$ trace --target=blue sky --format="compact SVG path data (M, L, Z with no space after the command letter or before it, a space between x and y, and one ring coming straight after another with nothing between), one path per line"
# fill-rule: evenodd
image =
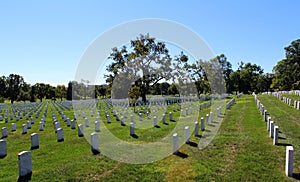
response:
M281 1L267 0L260 1L256 0L249 1L243 0L177 1L142 1L138 0L124 1L88 1L67 0L63 1L53 0L40 1L36 0L21 1L3 0L0 4L0 75L7 75L14 73L22 75L26 81L32 84L39 82L49 83L53 85L66 84L73 79L82 54L93 40L102 33L119 24L137 19L148 18L160 18L177 22L186 26L198 34L212 49L216 55L224 53L235 69L239 61L255 63L262 66L265 72L271 72L274 65L280 60L284 58L284 47L300 37L299 9L300 1L296 0Z

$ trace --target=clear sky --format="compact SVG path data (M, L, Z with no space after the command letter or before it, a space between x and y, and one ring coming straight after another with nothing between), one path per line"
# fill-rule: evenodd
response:
M274 65L280 60L284 58L284 47L300 37L300 25L299 16L300 0L277 1L273 0L218 0L168 1L160 0L144 1L138 0L118 1L66 0L62 1L56 0L29 0L25 1L3 0L0 4L0 74L7 76L12 72L23 76L26 82L33 84L37 82L49 83L55 86L59 84L66 84L73 79L81 57L85 50L94 39L102 33L119 24L132 20L146 18L160 18L175 21L188 27L205 40L216 54L224 53L236 70L238 61L255 63L262 66L265 72L271 72Z

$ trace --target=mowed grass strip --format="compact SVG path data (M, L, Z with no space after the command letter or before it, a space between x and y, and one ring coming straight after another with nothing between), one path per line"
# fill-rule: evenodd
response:
M226 111L226 115L218 134L209 146L203 150L200 151L195 148L189 147L186 152L190 157L189 160L194 168L194 172L196 175L195 180L200 181L289 181L294 180L286 177L284 173L285 157L285 147L272 146L272 141L268 136L262 117L257 110L254 100L252 96L245 95L238 99L236 103L230 109Z
M282 146L289 145L293 145L294 149L294 172L298 179L299 178L300 168L300 111L293 108L293 107L289 106L281 101L275 97L271 95L259 95L258 97L271 117L275 124L279 126L279 142Z

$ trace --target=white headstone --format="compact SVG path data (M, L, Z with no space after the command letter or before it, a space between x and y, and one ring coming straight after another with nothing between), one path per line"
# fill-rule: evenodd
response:
M39 122L39 131L44 131L44 123L43 122Z
M189 112L188 113L188 108L186 108L186 116L188 116Z
M274 136L274 122L272 121L270 121L270 137L273 138Z
M59 142L64 141L64 132L62 128L58 128L57 131L57 141Z
M2 130L2 138L6 138L8 135L8 129L5 127L3 127Z
M27 126L28 125L24 124L22 126L22 134L26 134L27 132Z
M194 130L194 135L197 136L199 135L199 124L196 120Z
M166 115L164 113L162 116L162 123L165 124L166 124Z
M71 122L70 118L67 118L67 125L68 127L71 126Z
M278 126L274 126L274 131L273 144L276 145L278 144L278 131L279 127Z
M171 112L170 111L169 116L170 121L174 120L173 119L173 113Z
M89 127L89 122L88 118L85 118L85 127Z
M39 148L39 135L36 133L32 133L31 136L31 149Z
M0 140L0 158L4 158L7 154L7 145L5 140Z
M182 117L186 116L184 114L184 112L181 108L181 117Z
M95 132L100 132L100 121L95 121Z
M212 122L213 118L213 112L210 112L209 117L209 122Z
M158 126L158 121L156 116L154 116L154 127Z
M99 150L98 138L98 134L96 133L91 133L91 149L94 154L101 152Z
M267 120L267 110L264 110L264 122L268 121Z
M31 129L31 121L28 121L27 124L27 129Z
M18 154L18 161L19 171L19 175L20 177L24 177L32 174L32 161L31 152L27 151L23 151Z
M79 137L83 137L84 135L84 128L83 124L79 124L78 127L78 135Z
M16 124L14 123L13 122L11 126L12 128L11 132L12 130L12 132L16 131Z
M286 149L286 157L285 168L285 172L286 176L292 177L293 175L293 160L294 150L293 146L287 146Z
M130 122L134 122L134 115L132 113L130 117Z
M189 143L190 133L190 131L189 126L185 126L184 130L185 128L185 143Z
M111 115L107 115L107 123L111 123L110 116Z
M209 114L206 114L206 124L210 123L209 122Z
M179 149L179 136L176 132L174 135L173 133L173 154L177 154Z
M131 137L133 135L135 135L134 127L134 123L131 122L130 125L130 133Z
M71 129L76 129L76 126L75 123L76 125L75 120L71 120Z
M270 131L270 125L271 117L268 117L267 124L267 131Z
M124 117L121 117L121 118L120 122L121 126L125 126L125 121Z
M205 129L204 123L204 119L205 118L201 117L201 131L204 131Z
M57 132L57 129L61 127L60 126L59 122L55 122L54 125L55 132Z

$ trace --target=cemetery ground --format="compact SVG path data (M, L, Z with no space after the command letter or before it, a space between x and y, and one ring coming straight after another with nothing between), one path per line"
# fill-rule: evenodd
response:
M294 174L295 178L300 171L299 166L300 135L299 124L300 116L298 111L288 106L273 96L264 95L258 96L274 120L279 126L280 136L279 141L280 145L274 146L266 130L266 125L256 106L253 95L245 95L236 99L236 103L226 111L223 122L216 136L208 146L201 150L195 145L184 144L179 150L181 155L171 155L160 161L146 164L128 164L115 161L101 154L94 155L91 151L90 145L84 137L78 137L77 128L73 130L63 121L55 108L49 105L44 131L39 131L39 123L42 115L35 119L35 123L27 134L21 134L21 126L28 121L24 118L16 122L18 131L10 132L12 120L7 123L0 122L0 128L6 126L9 130L8 137L3 139L7 141L7 156L0 160L0 181L16 181L18 177L18 153L22 151L32 151L32 181L293 181L297 179L285 177L285 146L291 144L295 147ZM127 121L125 126L120 126L120 122L115 120L110 112L112 124L105 124L111 131L121 139L131 142L152 142L169 133L177 123L167 121L169 125L163 125L159 119L160 128L136 129L137 139L129 136L129 122ZM51 112L52 107L64 133L64 142L58 142L53 128ZM30 138L30 133L38 133L40 138L40 145L38 149L30 150L31 143ZM198 138L191 134L190 142L197 145L202 134L200 130ZM211 112L210 107L200 111L200 118ZM104 110L101 110L101 124L107 123L104 114ZM69 118L73 118L73 111L63 110ZM179 116L181 111L175 111L174 115L175 121ZM89 119L90 127L94 126L94 120ZM139 116L135 115L135 121ZM170 106L167 113L171 110Z

